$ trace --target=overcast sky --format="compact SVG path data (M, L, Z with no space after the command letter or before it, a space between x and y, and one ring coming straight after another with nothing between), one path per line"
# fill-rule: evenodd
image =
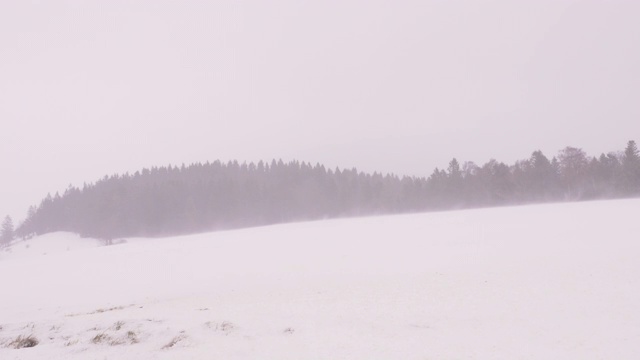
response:
M148 166L235 159L251 161L283 158L364 170L428 176L436 166L444 168L452 157L481 164L492 158L508 162L527 157L538 148L551 157L564 145L578 146L593 155L623 148L629 139L640 140L640 1L581 1L541 0L467 1L283 0L261 1L5 1L0 2L0 212L22 219L29 205L36 204L49 192L62 191L70 184L81 185L112 173L132 172Z

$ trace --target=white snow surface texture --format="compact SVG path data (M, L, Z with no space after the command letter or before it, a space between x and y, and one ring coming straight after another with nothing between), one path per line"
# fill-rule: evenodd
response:
M640 359L640 199L592 202L527 206L309 222L159 239L126 239L125 243L109 246L71 234L55 233L16 243L0 252L0 359L114 359L496 359ZM36 347L15 349L18 336L37 338Z

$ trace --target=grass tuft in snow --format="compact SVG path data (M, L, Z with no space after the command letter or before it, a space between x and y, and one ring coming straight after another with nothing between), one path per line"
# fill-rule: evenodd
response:
M212 322L209 321L204 324L206 327L211 329L215 331L220 331L228 335L229 333L233 331L236 327L233 323L228 321L224 321L220 323Z
M131 345L139 343L139 339L137 333L133 331L127 331L126 334L119 336L112 334L111 335L107 333L108 330L105 331L98 334L93 337L90 341L94 344L107 344L111 346L126 345ZM117 331L121 330L125 324L123 321L117 321L113 326L108 329L110 330Z
M139 342L137 335L134 331L128 331L127 334L127 339L131 344L135 344Z
M65 345L63 346L67 347L72 346L78 344L79 340L77 339L73 339L75 340L69 340L63 344Z
M24 337L20 334L17 338L12 341L8 343L7 347L15 349L30 348L37 346L39 343L38 339L31 335Z
M186 339L186 335L182 334L180 334L175 337L168 343L161 348L164 349L164 350L172 348L181 341L185 339Z
M111 338L108 334L104 333L100 333L91 339L91 342L95 344L99 344L112 341L111 340Z

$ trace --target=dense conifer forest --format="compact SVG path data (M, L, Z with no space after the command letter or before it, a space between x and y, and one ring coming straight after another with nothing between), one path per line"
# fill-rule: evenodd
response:
M306 220L368 215L387 214L560 201L572 201L640 196L640 157L635 141L629 141L624 151L590 157L579 148L567 147L550 159L540 151L534 151L530 157L510 165L492 160L481 166L468 162L460 164L456 159L451 160L447 169L436 169L426 178L364 173L353 169L326 169L323 165L294 161L286 163L275 160L269 163L210 162L181 166L154 167L131 174L107 176L94 183L86 184L81 188L71 186L62 194L49 195L36 207L31 207L25 221L16 229L16 235L23 237L57 231L70 231L86 236L108 239L136 236L165 236Z

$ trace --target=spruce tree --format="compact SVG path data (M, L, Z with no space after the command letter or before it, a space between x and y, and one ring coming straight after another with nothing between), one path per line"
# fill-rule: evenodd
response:
M634 195L640 193L640 153L634 140L630 140L625 149L622 161L622 190L625 195Z
M0 230L0 244L7 245L13 240L14 236L14 229L13 222L10 216L7 215L4 220L2 224L2 226Z

